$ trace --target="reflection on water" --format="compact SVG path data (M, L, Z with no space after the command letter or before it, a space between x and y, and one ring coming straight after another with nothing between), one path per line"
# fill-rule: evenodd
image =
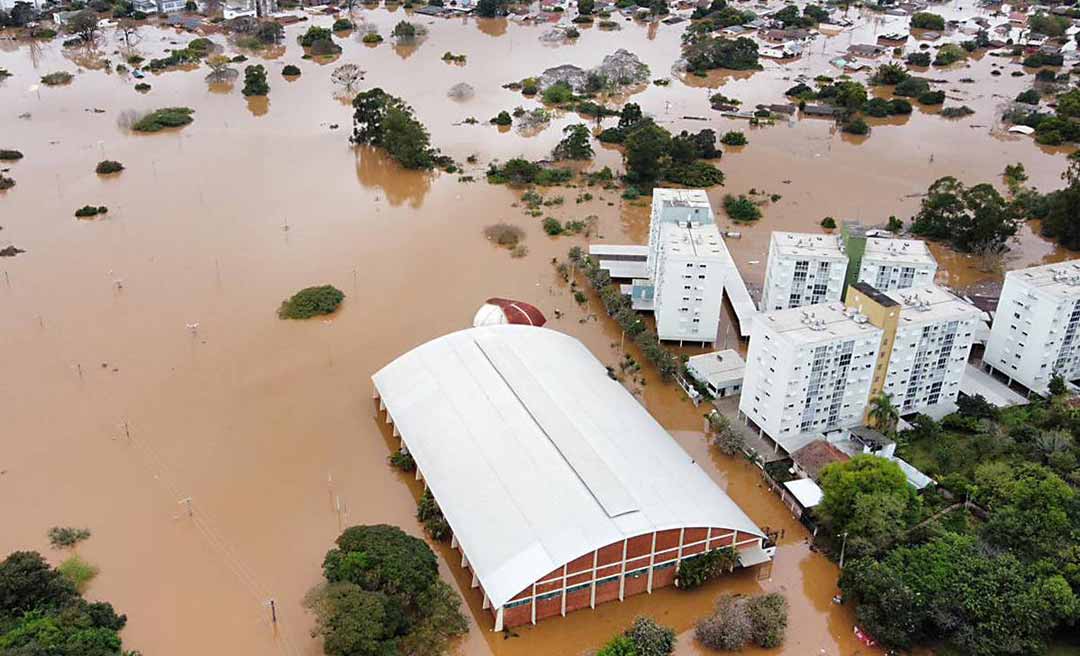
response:
M405 171L382 151L368 146L355 146L355 167L357 180L365 187L379 190L383 193L391 206L396 207L405 204L414 209L422 208L425 197L430 190L433 177L439 174L416 171Z
M255 117L260 117L268 114L270 107L270 100L269 96L249 96L245 98L248 111Z

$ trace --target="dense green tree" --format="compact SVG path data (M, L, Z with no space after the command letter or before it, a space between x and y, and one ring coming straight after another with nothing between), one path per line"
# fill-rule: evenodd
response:
M413 169L430 169L434 164L436 152L430 147L430 139L426 129L413 116L411 108L400 99L385 93L380 87L359 93L354 99L354 130L352 139L354 143L371 145L383 148L402 166Z
M637 617L625 634L633 643L635 656L669 656L674 650L676 639L675 631L668 627L659 624L650 617Z
M930 30L941 31L945 29L945 21L943 17L937 14L926 12L918 12L912 15L910 26L917 29L926 29Z
M591 159L593 155L593 149L591 145L591 134L588 128L583 124L575 124L564 127L564 137L555 148L553 152L554 159L560 160L564 159L579 160Z
M683 52L684 57L690 70L703 71L712 69L749 70L760 68L758 61L758 44L749 38L741 37L733 40L721 37L705 37L686 45Z
M948 175L932 183L911 226L912 232L934 239L949 240L955 248L964 252L985 253L999 253L1007 250L1007 241L1017 233L1019 223L1015 208L1002 197L992 185L984 183L968 188L955 178Z
M353 583L335 583L326 586L315 596L308 599L308 605L316 618L315 634L322 637L324 653L330 656L386 656L397 652L395 641L405 624L404 615L400 607L393 599L382 593L368 591Z
M336 541L338 546L327 553L323 564L324 574L330 582L348 582L356 584L365 590L381 592L400 598L407 606L415 605L434 583L438 575L437 559L424 541L408 535L396 527L387 525L353 526L344 531Z
M1072 154L1068 167L1061 177L1068 183L1065 187L1047 195L1048 209L1042 224L1042 234L1055 239L1063 246L1072 250L1080 250L1080 158Z
M890 460L871 455L859 455L847 461L829 464L821 471L820 482L824 497L816 510L838 533L848 530L848 524L856 517L857 505L860 497L872 495L894 496L907 501L911 496L906 477L898 465Z
M270 89L267 79L267 75L264 66L260 64L246 66L244 72L244 86L241 93L245 96L263 96L267 95Z
M626 151L625 155L627 179L636 185L650 186L660 179L671 144L671 133L651 121L643 121L630 132L625 141Z
M882 64L871 76L869 83L879 85L895 85L909 78L910 74L904 66L898 63L890 63Z
M893 403L893 395L882 392L871 399L871 405L868 417L876 428L887 435L894 434L899 418L899 411Z
M581 15L591 15L593 11L594 7L594 0L578 0L577 4L578 10Z
M16 551L9 555L0 565L0 619L13 618L34 610L56 610L69 604L78 597L78 593L70 582L54 569L37 552Z

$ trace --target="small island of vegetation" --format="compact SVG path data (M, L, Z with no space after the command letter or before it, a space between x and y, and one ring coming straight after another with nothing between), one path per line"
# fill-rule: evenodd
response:
M309 287L301 290L282 303L278 311L279 319L305 319L333 313L339 306L344 299L344 293L331 285Z

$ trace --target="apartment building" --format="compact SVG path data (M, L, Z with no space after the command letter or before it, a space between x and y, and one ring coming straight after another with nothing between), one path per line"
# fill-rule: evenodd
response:
M850 310L867 317L870 323L882 329L882 342L871 382L870 399L882 393L889 394L901 414L922 412L936 405L954 403L960 390L960 381L965 370L976 330L982 321L979 309L938 286L882 291L860 281L848 289L845 303Z
M766 312L839 301L843 291L848 260L839 237L831 235L787 232L773 232L771 236L761 307L762 312Z
M882 329L871 324L866 316L835 302L763 313L754 318L739 411L781 447L790 452L808 443L824 432L862 423L883 333Z
M1070 381L1080 378L1080 262L1073 261L1006 272L1004 285L983 360L986 366L1040 394L1046 394L1051 377L1057 372Z
M920 240L881 238L870 237L866 239L865 247L859 265L858 280L869 284L879 291L924 287L932 284L937 270L937 263L925 242Z

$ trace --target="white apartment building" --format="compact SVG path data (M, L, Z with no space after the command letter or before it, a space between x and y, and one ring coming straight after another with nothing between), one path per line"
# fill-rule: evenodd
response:
M761 307L762 313L823 303L830 303L839 301L843 292L848 258L843 249L840 237L822 234L783 232L773 232L771 236Z
M654 258L655 265L654 290L654 311L658 338L663 340L711 343L715 341L723 298L724 268L726 247L715 224L697 224L686 222L665 222L661 224Z
M932 285L937 269L937 263L925 242L920 240L881 238L870 237L866 239L865 249L861 261L858 280L870 284L876 289L883 292L895 289L902 289Z
M1052 376L1057 372L1070 381L1080 377L1080 263L1073 261L1008 271L983 359L984 364L1040 394L1045 394Z
M862 422L883 330L869 323L865 316L836 302L764 313L755 317L752 328L739 411L788 452L794 451L826 431L857 425Z
M883 293L899 305L899 315L882 391L893 396L893 403L902 414L922 412L931 406L954 403L960 390L960 381L965 370L976 330L982 322L982 313L978 308L936 285L915 289L891 290Z

